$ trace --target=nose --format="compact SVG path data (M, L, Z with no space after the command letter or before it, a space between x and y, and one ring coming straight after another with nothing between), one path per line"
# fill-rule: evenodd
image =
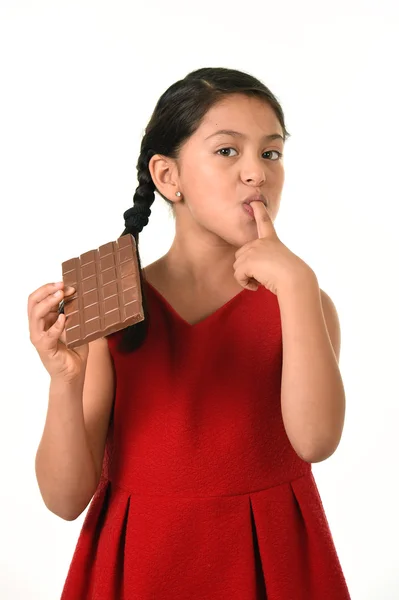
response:
M243 182L247 184L251 184L256 187L259 187L264 184L266 178L265 173L265 165L258 160L254 159L247 159L244 166L243 163L241 170L241 178Z

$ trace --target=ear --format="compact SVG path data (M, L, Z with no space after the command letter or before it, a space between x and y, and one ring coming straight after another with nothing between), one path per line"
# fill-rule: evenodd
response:
M159 154L156 154L150 159L148 167L156 189L166 198L172 202L177 202L181 201L176 196L176 192L179 191L179 178L177 165L175 159L172 159Z

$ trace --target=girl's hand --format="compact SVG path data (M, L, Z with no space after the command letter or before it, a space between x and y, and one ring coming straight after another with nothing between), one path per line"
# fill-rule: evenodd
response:
M272 292L277 295L282 286L314 272L305 262L292 252L281 242L277 235L274 225L265 205L260 201L250 203L255 216L258 232L258 239L250 242L241 247L235 254L236 260L233 266L235 272L234 275L238 283L244 288L255 291L262 285Z
M65 328L66 317L63 313L58 314L59 303L62 299L71 295L75 292L74 288L69 287L64 290L64 282L47 284L37 289L28 298L28 311L30 339L37 351L44 366L52 378L62 379L68 382L77 379L84 373L88 355L88 343L74 349L68 349L66 345Z

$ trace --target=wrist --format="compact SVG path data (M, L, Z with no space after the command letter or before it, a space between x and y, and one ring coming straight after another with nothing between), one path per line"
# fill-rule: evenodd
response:
M52 376L50 380L50 388L54 391L63 390L67 390L73 392L78 392L83 390L85 376L84 373L71 378L67 378L60 375L56 376Z
M289 292L291 294L306 288L307 289L313 287L317 290L319 288L318 281L317 277L315 273L308 265L304 264L304 266L288 277L278 286L277 291L277 296L285 295Z

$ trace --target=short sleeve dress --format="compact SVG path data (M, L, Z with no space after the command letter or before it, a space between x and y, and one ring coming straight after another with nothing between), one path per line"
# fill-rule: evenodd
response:
M116 394L109 428L101 481L88 509L64 586L61 600L345 600L350 597L310 464L302 460L293 449L285 432L281 413L282 331L277 297L262 286L255 292L245 289L207 318L194 325L185 321L153 286L145 282L150 317L148 334L143 345L134 353L122 354L117 349L121 331L107 338L116 376Z

